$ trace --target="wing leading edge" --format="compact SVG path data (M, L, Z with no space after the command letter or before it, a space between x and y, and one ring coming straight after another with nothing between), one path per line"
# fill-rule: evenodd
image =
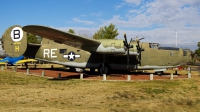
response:
M95 40L87 38L73 34L66 32L62 31L52 28L44 26L34 25L27 25L22 28L23 30L29 33L35 34L48 39L53 40L56 42L64 44L75 47L80 48L80 47L97 46L101 44L101 43Z

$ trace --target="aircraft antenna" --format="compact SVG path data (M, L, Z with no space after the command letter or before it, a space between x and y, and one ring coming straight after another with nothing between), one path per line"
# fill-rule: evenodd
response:
M177 46L177 30L175 30L176 34L176 48Z

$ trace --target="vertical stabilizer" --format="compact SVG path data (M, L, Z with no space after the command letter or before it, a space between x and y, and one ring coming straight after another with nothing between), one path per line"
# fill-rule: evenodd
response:
M17 25L13 25L15 26L12 26L6 30L2 38L3 42L3 46L2 46L5 51L9 56L14 57L18 57L22 55L23 55L26 50L27 46L27 36L26 32L23 31L21 26Z

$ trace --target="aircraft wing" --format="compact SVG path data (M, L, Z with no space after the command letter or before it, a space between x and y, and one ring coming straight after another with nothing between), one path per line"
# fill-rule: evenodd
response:
M5 62L0 62L0 65L4 65L8 63Z
M32 59L23 59L25 60L20 60L16 62L15 63L15 64L19 64L31 62L36 62L38 60Z
M62 31L52 28L44 26L34 25L26 25L28 26L24 26L22 29L27 32L30 33L41 36L42 37L47 38L51 40L55 40L53 41L64 44L75 47L80 48L80 47L84 47L100 45L101 43L95 40L87 38L77 35Z

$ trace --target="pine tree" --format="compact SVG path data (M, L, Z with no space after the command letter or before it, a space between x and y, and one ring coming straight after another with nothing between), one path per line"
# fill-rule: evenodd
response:
M115 28L115 25L111 23L109 26L100 27L100 31L99 29L93 36L94 39L115 39L118 35L119 33L116 31L119 29Z
M73 29L69 29L68 32L74 34L75 34L75 31Z
M197 54L198 58L199 61L200 59L200 43L199 41L197 47L198 45L198 49L195 50L195 54Z
M39 44L41 41L41 37L37 36L33 34L28 33L27 36L27 42L30 43L34 43Z

